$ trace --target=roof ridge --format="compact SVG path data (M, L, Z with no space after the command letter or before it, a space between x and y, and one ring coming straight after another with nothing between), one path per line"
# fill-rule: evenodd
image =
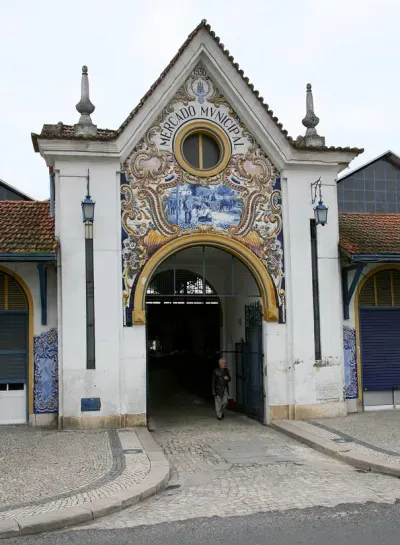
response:
M27 205L31 205L44 204L48 205L50 204L48 200L32 200L28 201L24 200L13 200L3 199L5 200L0 200L0 203L6 203L12 205L21 205L19 204Z
M347 216L345 215L352 216L395 216L400 218L400 214L393 212L345 212L341 212L340 211L339 216Z
M254 88L254 86L245 75L243 71L230 53L225 47L221 40L212 29L206 19L203 19L197 27L190 33L168 65L167 66L145 94L134 109L130 113L123 123L119 127L116 132L120 134L130 121L142 107L147 99L166 76L181 55L201 29L205 29L210 35L219 47L256 97L279 129L289 141L294 142L294 139L288 135L288 131L284 129L282 124L277 117L273 115L273 111L270 109L268 104L264 102L264 98L260 96L260 92Z
M135 107L121 124L117 130L107 129L98 129L98 133L102 131L107 134L91 137L75 136L72 134L65 135L62 129L68 127L70 133L73 129L73 125L63 125L61 122L57 125L44 125L41 134L31 133L32 140L35 151L40 151L37 142L38 138L52 138L99 140L112 140L118 137L129 123L144 105L147 100L159 85L165 78L174 65L196 35L203 29L205 29L235 69L250 90L255 96L281 133L291 145L297 149L309 149L313 151L344 151L353 152L359 154L363 152L363 148L350 147L320 146L308 147L303 143L293 139L280 121L264 100L259 91L255 89L253 85L230 53L213 30L207 20L203 19L188 36L164 70L143 96Z

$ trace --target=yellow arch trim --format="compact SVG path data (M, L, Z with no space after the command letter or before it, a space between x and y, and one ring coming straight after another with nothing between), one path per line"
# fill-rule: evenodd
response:
M388 264L375 267L366 274L359 283L356 291L354 303L355 317L356 345L357 368L358 390L358 398L361 402L363 396L362 385L362 371L361 348L360 325L360 315L359 298L363 287L368 280L376 274L384 270L400 270L400 265L394 264Z
M253 275L260 291L262 301L264 321L278 321L279 313L276 298L276 293L274 283L261 261L245 246L241 243L233 239L220 235L204 233L182 236L167 243L158 250L148 261L139 276L137 283L134 297L133 320L134 324L145 324L145 300L148 284L153 274L159 265L169 257L180 251L191 247L200 246L210 246L225 251L238 258L250 271Z
M15 272L1 265L0 266L0 271L15 279L19 284L23 290L27 298L28 304L28 415L33 414L33 402L34 380L33 348L34 334L34 302L29 288L23 279Z

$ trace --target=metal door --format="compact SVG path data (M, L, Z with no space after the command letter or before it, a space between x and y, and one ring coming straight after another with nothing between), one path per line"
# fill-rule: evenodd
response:
M260 302L256 302L245 306L245 340L235 344L236 392L236 399L235 406L238 411L243 413L250 417L263 422L264 420L264 403L265 405L263 378L263 358L262 335L262 308ZM230 354L230 351L223 351L221 355Z
M26 394L27 372L27 336L28 324L26 312L8 312L0 311L0 424L17 424L26 422L27 416Z
M360 308L360 315L361 349L362 372L362 380L363 390L368 392L381 391L391 391L400 384L400 309L395 307L389 308Z
M246 414L250 417L264 422L264 398L263 375L263 358L262 335L262 308L260 302L258 301L245 306L245 339L243 355L244 359L245 380L246 384L245 388L246 392Z

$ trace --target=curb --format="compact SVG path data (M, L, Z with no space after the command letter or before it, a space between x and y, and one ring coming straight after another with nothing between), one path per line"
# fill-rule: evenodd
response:
M23 536L60 529L92 520L114 513L148 498L164 488L170 479L170 467L167 459L146 428L136 428L135 431L150 461L150 471L141 482L109 497L86 503L79 506L32 516L0 520L0 539Z
M289 421L272 422L271 427L304 444L314 449L355 467L363 470L380 473L391 476L400 477L400 464L392 463L388 461L379 461L375 458L367 455L353 452L346 446L337 444L327 439L322 438L312 433L299 428L293 423Z

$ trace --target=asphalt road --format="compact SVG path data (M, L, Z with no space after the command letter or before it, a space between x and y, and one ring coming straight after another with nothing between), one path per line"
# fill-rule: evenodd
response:
M183 522L157 524L126 529L106 530L76 530L1 541L1 544L18 545L186 545L370 545L400 545L400 503L392 505L384 504L342 505L335 509L317 508L233 517L218 517L187 520Z

